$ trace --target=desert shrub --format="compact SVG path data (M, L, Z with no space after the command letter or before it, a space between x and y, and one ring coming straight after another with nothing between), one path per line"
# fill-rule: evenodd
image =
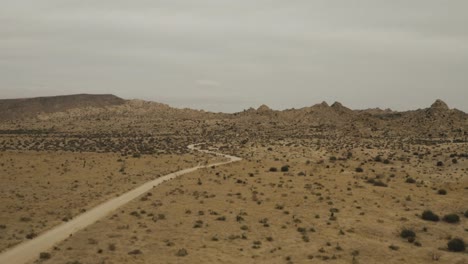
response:
M387 187L388 185L380 180L376 180L373 184L374 186L383 187Z
M448 223L458 223L460 221L460 217L456 214L448 214L443 217L443 220Z
M450 240L447 245L449 251L457 252L461 252L465 251L466 247L466 246L465 242L461 239L460 238L457 238Z
M458 160L454 158L453 160L452 158L452 163L455 164L459 163L458 162Z
M406 179L406 183L410 183L411 184L416 183L416 180L410 177Z
M447 193L448 192L444 189L439 189L438 192L439 195L446 195Z
M466 210L464 214L465 217L468 218L468 210Z
M176 256L183 257L188 255L188 253L186 249L184 248L181 249L180 248L176 254Z
M268 170L271 172L276 172L279 170L275 167L272 167Z
M129 252L128 251L128 255L137 255L142 254L142 251L138 249L134 249L136 250L133 250Z
M439 167L443 166L444 165L442 161L438 161L436 165Z
M281 171L284 172L288 172L289 170L289 165L285 165L281 167Z
M38 235L36 233L32 232L30 234L29 232L26 236L27 239L32 239L36 237Z
M407 239L411 238L415 238L416 236L415 232L414 231L410 229L404 228L400 233L400 237Z
M356 172L361 173L364 171L363 168L359 167L355 169Z
M395 251L399 250L399 247L395 245L394 246L393 244L389 246L390 249Z
M202 228L203 226L203 221L201 220L197 220L194 225L193 228Z
M328 159L331 161L335 161L338 159L334 156L332 156Z
M39 254L39 258L41 259L45 259L43 260L48 259L52 258L51 257L51 254L47 252L42 252Z
M376 179L370 178L372 179L368 179L367 182L368 183L375 185L373 186L383 187L387 187L388 185L380 180L381 179Z
M439 216L431 211L432 210L425 210L422 214L422 218L423 220L432 221L436 222L439 221Z
M111 251L115 251L116 249L116 245L112 243L108 245L108 250Z

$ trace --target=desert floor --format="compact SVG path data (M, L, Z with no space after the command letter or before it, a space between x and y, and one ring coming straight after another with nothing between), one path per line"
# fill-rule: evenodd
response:
M112 197L119 195L147 181L169 173L217 159L208 155L197 153L182 155L145 155L140 157L122 156L117 154L107 153L98 153L14 151L0 152L0 171L1 175L0 196L1 201L0 208L0 250L4 250L25 240L33 238L45 230L57 225Z
M447 241L454 237L467 238L468 220L463 214L468 210L468 159L450 155L466 151L467 144L428 146L419 145L376 147L348 147L311 145L276 141L265 144L251 144L229 151L244 158L242 162L197 171L161 185L50 250L51 258L35 260L42 263L322 263L428 263L436 260L440 263L468 263L468 253L448 252ZM17 217L2 217L2 221L7 221L7 237L41 227L45 217L47 227L59 222L64 217L75 214L92 200L94 204L113 194L117 185L123 191L133 186L133 181L152 176L144 173L163 173L163 169L149 160L162 158L142 157L138 159L128 158L128 175L118 174L121 164L117 156L100 160L96 156L95 170L100 165L98 180L86 173L79 158L70 155L69 160L78 159L71 171L81 171L82 178L70 178L53 192L41 188L27 189L28 185L47 186L48 177L61 182L69 172L65 172L65 156L56 153L58 159L51 167L53 171L31 167L36 163L15 163L18 170L31 172L14 182L26 187L3 192L11 199L9 206L3 205L3 212L16 213ZM49 208L31 213L32 206L19 211L14 200L20 195L29 201L48 194L51 199L64 198L76 185L81 186L71 200L51 202L46 200L38 208ZM433 222L420 219L423 210L431 210L442 218L447 214L458 214L460 223ZM188 167L194 164L187 157L160 159L159 164L170 163ZM417 235L412 243L399 236L404 228L414 231ZM3 154L2 163L16 157ZM110 187L106 177L113 176L114 187ZM30 217L30 221L22 222L20 217ZM58 212L50 216L46 211ZM438 194L443 188L445 195ZM2 239L3 246L9 242ZM40 157L41 164L46 157ZM29 206L30 201L21 206ZM144 172L139 165L146 167Z

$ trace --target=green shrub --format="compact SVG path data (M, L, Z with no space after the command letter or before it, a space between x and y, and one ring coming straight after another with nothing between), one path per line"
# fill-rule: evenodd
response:
M438 220L439 222L439 216L434 213L430 210L425 210L422 215L422 219L424 220L437 222Z
M282 172L288 172L289 170L289 165L284 165L286 166L282 166L281 169Z
M411 184L416 183L416 180L410 177L406 179L406 183L410 183Z
M416 234L413 230L404 228L400 233L400 237L405 238L405 239L412 238L416 237Z
M179 249L176 254L176 256L180 257L184 257L188 255L188 251L184 248L180 249Z
M387 187L388 185L380 180L381 179L376 179L370 178L372 179L368 179L367 182L368 183L375 185L373 186L383 187Z
M458 223L460 221L460 217L456 214L448 214L443 217L443 219L444 221L450 223Z
M447 245L448 246L448 250L454 252L461 252L465 251L466 247L466 245L464 241L463 240L459 238L455 238L455 239L450 240Z
M439 195L446 195L447 193L448 192L444 189L439 189L438 192Z
M47 252L42 252L39 254L39 258L42 259L49 259L51 258L51 254Z
M133 250L129 252L128 251L128 255L138 255L142 254L142 251L138 249L134 249L136 250Z

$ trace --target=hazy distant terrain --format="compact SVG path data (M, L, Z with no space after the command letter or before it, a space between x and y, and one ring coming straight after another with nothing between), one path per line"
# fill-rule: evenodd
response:
M219 167L199 170L163 184L73 236L37 258L36 262L47 263L373 263L425 263L436 261L443 263L468 263L467 249L456 250L448 243L459 238L467 242L468 220L468 113L454 109L439 99L426 108L402 112L381 109L353 110L337 102L329 104L325 102L298 109L274 110L265 105L232 114L175 108L161 103L138 100L127 100L111 95L82 95L0 100L0 163L1 183L0 249L4 252L22 241L30 239L104 201L167 173L216 161L214 156L188 150L188 144L203 143L202 147L243 158L239 162ZM438 215L438 220L428 215L427 209Z

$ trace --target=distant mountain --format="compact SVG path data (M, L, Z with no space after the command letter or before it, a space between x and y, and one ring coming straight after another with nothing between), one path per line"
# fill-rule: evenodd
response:
M76 108L93 107L99 108L116 105L121 105L125 103L125 100L110 94L90 95L92 94L78 94L74 95L70 95L46 97L27 98L15 99L0 99L0 120L9 120L27 118L36 116L41 113L47 113L62 112L67 110Z
M466 140L468 133L468 114L456 109L452 109L443 101L437 100L429 108L401 112L380 109L352 110L337 101L331 105L325 102L298 109L274 110L265 105L233 114L215 113L199 110L175 108L165 104L140 100L125 100L113 95L82 95L76 95L19 99L0 100L0 120L31 118L36 121L37 128L52 127L57 130L75 131L79 128L88 131L119 131L123 129L137 130L147 133L156 133L199 135L218 137L227 134L246 138L258 136L275 135L306 137L319 137L326 134L332 134L337 137L348 136L359 138L366 138L370 137L383 138L458 139ZM16 122L14 126L25 124Z

